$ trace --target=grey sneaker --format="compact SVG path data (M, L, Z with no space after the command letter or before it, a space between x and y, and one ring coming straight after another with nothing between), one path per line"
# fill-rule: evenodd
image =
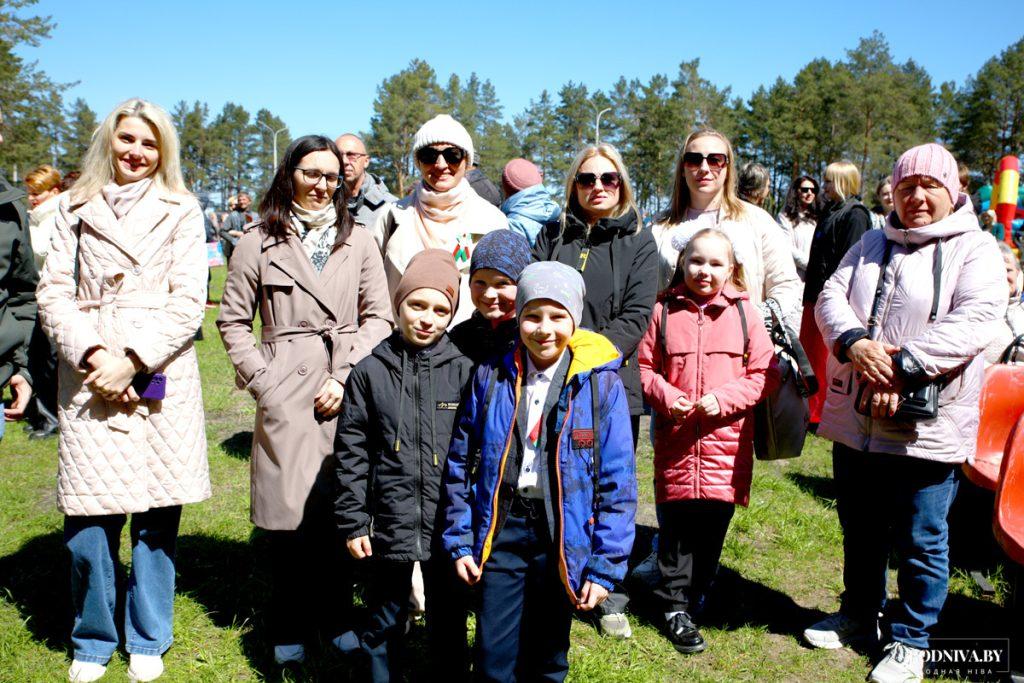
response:
M924 656L926 651L912 647L900 642L894 642L885 646L884 650L886 654L871 672L867 680L873 683L919 683L923 680Z
M628 619L624 613L603 614L599 620L599 627L602 634L608 637L616 639L631 639L632 633Z
M835 613L816 623L803 631L803 639L810 645L816 648L827 649L837 649L855 641L870 638L873 634L876 640L879 636L877 621L872 630L872 625L850 618L840 613Z

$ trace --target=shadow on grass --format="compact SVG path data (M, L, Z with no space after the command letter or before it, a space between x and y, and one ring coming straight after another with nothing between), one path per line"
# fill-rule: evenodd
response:
M786 472L784 476L802 491L812 496L819 502L829 507L835 507L837 493L833 478L829 476L811 475L798 472Z
M54 651L69 654L69 636L72 627L69 564L61 532L53 532L30 539L15 552L0 558L0 592L19 612L32 638Z
M253 431L240 431L222 440L220 445L226 454L237 459L246 460L250 458L253 439Z

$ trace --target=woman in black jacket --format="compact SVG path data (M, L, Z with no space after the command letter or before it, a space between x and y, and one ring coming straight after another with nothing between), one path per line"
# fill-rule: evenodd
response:
M602 334L613 342L624 358L619 373L628 396L634 447L636 447L643 404L637 360L637 347L649 325L657 292L658 278L657 248L650 230L643 227L623 159L613 146L603 144L585 148L575 158L566 181L564 209L560 220L548 223L538 236L533 252L534 260L554 260L576 268L582 275L586 286L582 326ZM624 593L615 591L598 608L602 633L613 637L628 638L632 633L623 611L628 601Z
M823 188L827 205L815 231L808 260L803 297L804 309L799 338L817 377L824 378L829 351L824 345L814 317L814 307L826 283L838 267L846 253L871 227L870 213L859 197L861 178L857 168L850 160L831 163L825 170ZM820 391L809 398L810 421L815 427L818 423L825 398L825 391Z

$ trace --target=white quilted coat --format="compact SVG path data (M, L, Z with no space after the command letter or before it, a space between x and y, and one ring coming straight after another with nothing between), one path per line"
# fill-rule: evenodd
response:
M59 452L58 507L67 515L97 515L135 512L204 500L210 496L203 407L197 359L192 340L204 314L207 271L204 224L198 203L192 196L171 194L153 186L119 223L100 193L82 205L62 201L51 245L37 292L41 320L46 333L55 341L59 356ZM119 356L130 348L150 372L163 372L167 377L165 400L124 404L106 401L84 386L83 358L89 350L100 346ZM75 276L76 246L78 251L79 281L76 297Z

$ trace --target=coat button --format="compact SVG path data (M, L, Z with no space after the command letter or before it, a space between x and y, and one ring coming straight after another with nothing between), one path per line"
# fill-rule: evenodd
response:
M298 369L298 374L301 375L306 375L308 371L308 368L306 364L302 364Z
M307 328L309 325L308 321L303 320L299 322L299 327L303 328Z
M142 271L140 266L136 265L132 269L133 274L138 275L140 275Z

